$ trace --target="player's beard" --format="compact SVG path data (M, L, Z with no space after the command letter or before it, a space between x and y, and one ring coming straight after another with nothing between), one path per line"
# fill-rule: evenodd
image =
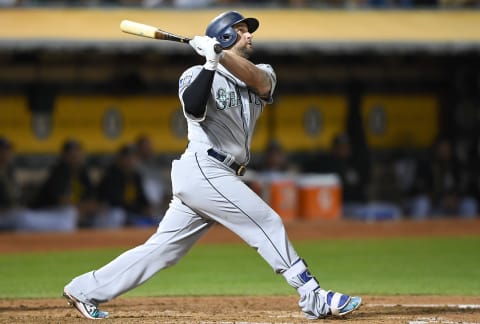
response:
M230 48L237 54L237 55L247 59L251 56L254 50L252 45L248 46L247 45L239 47L237 42L233 47Z
M253 49L254 48L245 46L246 47L236 48L237 55L238 55L244 58L248 59L251 55L253 53Z

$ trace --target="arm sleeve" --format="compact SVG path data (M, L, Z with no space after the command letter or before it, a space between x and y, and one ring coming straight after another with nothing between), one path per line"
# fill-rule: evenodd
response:
M202 121L205 117L206 111L206 107L210 94L215 72L203 68L199 71L196 69L187 70L181 77L179 87L179 95L186 117L196 121Z

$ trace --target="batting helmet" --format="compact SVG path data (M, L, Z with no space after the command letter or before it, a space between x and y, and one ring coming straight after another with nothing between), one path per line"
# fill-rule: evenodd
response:
M259 25L259 21L255 18L245 18L239 13L235 11L230 11L221 14L212 20L207 27L206 31L206 35L210 37L216 38L217 40L223 48L227 48L231 46L236 43L237 37L237 33L233 27L234 25L242 22L246 24L248 28L248 32L252 33L256 31Z

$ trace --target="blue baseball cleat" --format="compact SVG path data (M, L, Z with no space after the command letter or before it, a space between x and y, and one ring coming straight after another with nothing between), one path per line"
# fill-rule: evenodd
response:
M330 314L336 316L343 316L348 314L356 310L360 307L362 301L361 297L356 296L352 297L348 295L339 293L338 292L328 291L326 297L326 302L330 309Z
M88 303L85 303L75 298L75 297L65 290L64 289L63 297L67 299L67 301L70 306L74 306L81 314L84 317L88 319L104 319L108 317L109 313L99 310L96 305Z

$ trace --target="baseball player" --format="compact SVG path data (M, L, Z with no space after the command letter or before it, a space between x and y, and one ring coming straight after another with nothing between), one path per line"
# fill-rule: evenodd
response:
M206 59L205 65L191 67L182 74L179 81L179 96L188 125L188 147L180 158L173 161L171 174L173 197L169 208L155 233L143 244L124 253L103 267L76 277L64 289L64 297L88 319L106 318L109 314L98 309L99 303L108 301L142 284L157 272L178 262L201 236L215 223L219 223L234 232L259 253L277 274L283 275L287 282L297 290L300 296L299 305L308 319L316 319L331 315L342 316L355 310L361 305L361 299L321 288L315 277L310 274L305 261L298 256L288 238L280 217L259 197L241 181L250 157L250 143L256 121L266 104L271 103L276 81L276 76L271 66L264 64L253 65L248 59L253 50L252 35L260 25L256 18L245 18L238 12L231 11L222 14L213 19L207 27L206 36L196 36L190 43L197 53ZM215 44L220 44L224 51L217 54L214 48Z

